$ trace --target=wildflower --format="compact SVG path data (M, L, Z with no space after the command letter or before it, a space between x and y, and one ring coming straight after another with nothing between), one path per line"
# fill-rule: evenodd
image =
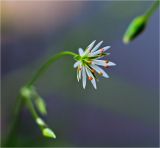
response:
M106 78L109 78L108 74L100 67L104 67L107 68L111 66L115 66L116 64L108 60L101 60L100 58L104 57L110 54L105 52L111 47L109 46L107 46L99 49L99 48L103 42L104 41L99 42L95 47L94 45L96 41L94 41L86 48L85 52L82 48L79 48L79 56L78 54L75 58L76 61L74 65L74 68L77 68L77 79L79 83L80 79L82 79L82 81L83 87L85 90L87 78L88 75L88 80L90 80L96 90L96 83L97 78L96 74L97 74Z

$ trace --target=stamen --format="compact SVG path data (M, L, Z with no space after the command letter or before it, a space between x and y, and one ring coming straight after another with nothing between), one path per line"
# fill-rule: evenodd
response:
M103 67L108 68L110 67L107 65Z
M104 61L107 63L109 63L109 60Z
M79 66L78 71L81 71L82 69L82 67L80 67Z
M87 61L88 64L92 64L92 61Z
M95 73L95 70L93 69L90 70L92 71L90 72Z
M101 47L100 52L103 53L104 51L103 47L102 49Z
M91 76L87 78L90 80L90 82L93 78Z
M98 74L101 76L104 74L101 72Z

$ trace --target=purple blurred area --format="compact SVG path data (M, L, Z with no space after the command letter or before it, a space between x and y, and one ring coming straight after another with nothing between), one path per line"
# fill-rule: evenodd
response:
M16 96L19 90L29 79L35 71L46 59L59 52L65 50L76 52L79 47L85 48L92 40L104 41L104 45L110 45L111 47L109 59L118 65L112 68L107 71L111 79L101 79L97 84L99 89L95 91L88 81L86 90L82 90L82 84L77 82L76 77L76 72L73 68L74 60L67 58L63 59L54 64L44 76L36 84L38 91L46 101L48 111L48 115L45 119L57 135L57 139L52 141L44 138L41 134L38 128L27 109L23 110L20 126L14 146L25 146L28 147L35 146L54 147L159 147L159 10L152 16L144 33L127 46L122 43L122 37L131 20L138 15L142 14L151 6L152 1L77 1L79 2L72 1L68 2L62 1L51 1L35 2L31 1L19 2L20 1L12 2L2 2L2 48L1 52L2 76L2 86L1 90L2 94L2 130L2 138L7 135L12 118L12 113L14 106Z

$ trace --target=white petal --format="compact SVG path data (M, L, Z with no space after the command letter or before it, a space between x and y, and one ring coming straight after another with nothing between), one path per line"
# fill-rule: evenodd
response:
M96 41L95 39L86 49L84 53L82 54L84 55L88 54L94 45Z
M115 66L116 64L112 62L107 63L108 66Z
M95 89L97 89L96 84L96 83L95 79L93 75L87 67L86 66L86 71L88 76L93 78L91 81L91 82Z
M111 47L111 46L106 46L102 48L104 53L106 51Z
M103 57L100 56L94 59L98 60L96 59L101 59ZM111 55L109 54L111 53L106 53L106 55L105 56Z
M93 64L101 65L102 66L106 66L106 61L104 60L93 60L92 63Z
M82 69L80 70L79 71L78 76L79 74L79 79L81 79L81 75ZM82 64L80 62L79 68L82 68Z
M102 76L106 78L109 78L109 75L102 69L98 66L94 65L89 65L98 73L102 73Z
M95 39L87 48L89 51L91 50L94 45L96 41Z
M89 54L89 57L93 57L103 52L100 50L97 51L93 52Z
M82 68L82 81L83 87L85 90L86 84L86 72L84 66Z
M83 70L80 70L81 66L81 62L78 66L77 71L77 77L78 83L81 78L81 71Z
M91 57L95 56L99 54L103 53L111 47L109 46L105 46L107 47L104 47L94 52L92 52L88 55Z
M78 65L82 62L79 61L75 62L74 67L74 68L78 67Z
M78 76L79 74L79 79L81 79L81 71L83 70L79 70Z
M80 79L79 78L79 71L77 67L77 77L78 83Z
M82 48L78 48L80 49L77 51L79 51L79 55L82 56L84 52Z
M103 42L104 41L99 42L91 51L92 52L96 51L101 45Z

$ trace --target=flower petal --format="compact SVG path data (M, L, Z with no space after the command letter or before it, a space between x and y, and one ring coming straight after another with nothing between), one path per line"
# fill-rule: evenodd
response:
M102 48L104 53L106 51L111 47L111 46L106 46Z
M80 49L77 51L79 51L79 55L82 56L84 52L82 48L78 48Z
M93 52L89 54L89 57L93 57L101 53L103 53L99 50L94 52Z
M96 41L95 39L87 48L89 50L91 50L94 45Z
M75 62L74 67L74 68L78 67L78 65L82 62L79 61Z
M92 78L91 82L95 89L97 89L96 84L95 78L94 77L90 70L86 67L86 71L88 76Z
M79 74L78 72L79 78L80 80L81 78L82 68L82 64L80 62L79 68L79 72L78 70Z
M98 66L94 65L90 65L96 72L100 74L101 73L103 77L108 78L109 78L109 76L103 69Z
M107 66L115 66L116 64L112 62L109 61L107 64Z
M96 41L95 39L91 44L88 45L90 46L88 46L83 54L84 55L88 54L90 52Z
M81 62L78 66L77 71L77 77L78 83L81 78L81 70L82 72Z
M94 60L93 59L92 64L96 64L102 66L106 66L106 61L104 60Z
M96 51L101 45L103 42L104 41L99 42L91 51L92 52Z
M109 56L111 54L109 53L104 53L107 55L98 56L97 58L95 55L95 60L101 59L102 57Z
M77 67L77 77L78 83L80 79L79 78L79 71Z
M78 76L79 74L79 79L81 79L81 71L83 70L79 70Z
M82 68L82 81L83 87L85 90L86 84L86 73L84 65Z
M90 57L96 56L97 55L103 53L110 48L110 46L106 46L106 47L100 49L96 51L89 54Z

